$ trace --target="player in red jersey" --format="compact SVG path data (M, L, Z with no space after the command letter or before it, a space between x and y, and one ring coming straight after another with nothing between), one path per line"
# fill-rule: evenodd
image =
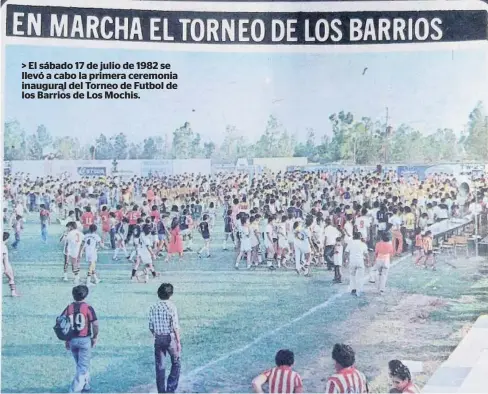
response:
M132 210L127 213L127 217L129 221L129 224L127 236L125 242L127 244L129 243L133 233L135 227L138 221L138 220L141 216L141 214L139 210L137 205L134 205L132 209Z
M110 213L106 205L103 205L100 213L100 217L102 224L102 243L105 243L105 240L110 231Z
M151 209L152 209L149 216L154 217L154 223L157 225L160 220L161 220L160 213L158 210L158 206L157 205L153 205Z
M264 393L262 386L267 383L269 387L269 393L284 393L288 394L295 393L303 393L303 384L300 375L292 369L294 362L294 353L289 350L279 350L276 355L275 358L276 367L270 369L257 376L252 382L253 391L256 393Z
M332 353L332 358L335 363L336 373L327 379L325 393L346 393L355 394L368 393L368 387L365 375L354 367L355 359L355 352L350 346L343 344L335 344Z
M83 233L86 234L89 232L89 229L92 224L94 224L95 219L94 215L91 211L91 207L87 206L84 213L83 213L81 217L81 221L83 228Z
M117 205L115 213L116 219L118 223L121 223L124 217L124 213L121 205Z

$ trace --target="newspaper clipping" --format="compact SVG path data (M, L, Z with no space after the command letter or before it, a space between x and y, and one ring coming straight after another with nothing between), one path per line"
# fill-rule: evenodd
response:
M485 392L488 280L488 5L486 1L215 1L1 0L1 106L3 149L3 196L1 393L79 392L185 392L356 393Z

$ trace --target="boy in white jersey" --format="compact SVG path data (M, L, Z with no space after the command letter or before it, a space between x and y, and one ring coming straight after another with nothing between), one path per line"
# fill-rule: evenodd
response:
M138 237L136 246L137 254L135 262L133 267L131 279L132 281L139 280L139 276L136 275L138 268L141 262L144 266L143 272L145 284L149 282L149 272L151 272L152 276L156 278L157 274L153 265L153 260L157 259L152 249L152 238L150 233L151 231L151 227L145 224L142 228L142 234Z
M77 226L75 222L71 222L67 224L69 231L65 239L65 253L67 256L67 262L68 264L71 263L74 276L74 284L77 285L79 284L80 258L84 241L84 236L81 231L77 230ZM63 281L68 281L67 272L67 265L65 264Z
M288 216L282 216L281 223L277 226L278 245L280 256L278 263L280 267L282 262L288 260L289 250L288 238L287 229L287 224Z
M355 220L355 225L363 240L368 246L371 246L369 242L370 241L369 237L371 224L371 219L367 214L368 212L366 208L361 209L361 216L357 217Z
M89 234L85 235L84 242L84 247L86 259L87 263L89 263L89 268L87 274L86 286L90 286L92 284L98 284L100 281L96 273L96 265L98 257L97 249L102 243L101 237L96 233L97 229L96 225L92 224L89 228Z
M11 292L11 296L14 297L20 296L19 295L16 290L16 288L13 269L10 263L9 258L7 243L10 235L8 232L3 232L3 252L2 263L3 272L7 278Z

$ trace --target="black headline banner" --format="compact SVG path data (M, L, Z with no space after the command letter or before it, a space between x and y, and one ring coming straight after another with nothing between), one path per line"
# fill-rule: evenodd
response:
M219 44L296 45L314 45L373 44L470 41L487 40L488 13L483 10L417 11L298 12L207 12L138 10L7 5L6 35L12 37L47 38L144 42Z

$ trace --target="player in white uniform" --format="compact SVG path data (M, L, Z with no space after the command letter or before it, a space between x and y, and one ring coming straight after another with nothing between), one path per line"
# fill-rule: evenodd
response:
M13 269L10 263L9 258L7 243L10 235L8 232L3 232L3 256L2 260L3 264L2 263L3 272L7 278L11 292L11 296L14 297L20 296L19 295L16 290L16 288Z
M244 215L241 215L240 218L239 234L240 242L240 250L238 255L236 259L235 269L239 269L239 263L242 258L246 253L247 267L249 270L251 267L251 253L252 249L251 238L251 231L249 225L248 217Z
M86 260L89 264L89 268L87 274L86 286L90 286L92 284L99 284L100 280L96 273L96 265L98 257L98 252L97 254L98 247L102 245L102 241L100 236L96 233L97 229L96 225L92 224L89 228L89 233L85 236L84 241L84 248Z
M268 216L268 222L265 228L264 241L264 245L266 249L267 257L267 265L270 270L276 269L273 264L275 254L275 250L273 242L273 228L274 216Z
M310 235L306 227L301 225L297 220L293 225L293 229L295 237L294 242L296 273L299 274L303 271L307 277L309 274L311 252L310 241ZM302 260L304 261L304 265L302 267Z
M287 216L283 216L281 222L278 226L277 237L278 235L278 247L280 251L280 255L279 266L280 264L280 267L282 262L288 260L289 254L289 247L287 229L287 222L288 218Z
M68 281L67 270L69 263L71 263L74 276L74 284L79 285L80 258L84 241L84 236L82 232L78 230L75 222L71 222L66 225L70 230L67 235L65 239L65 253L67 256L67 263L65 263L63 280Z
M131 280L139 280L139 276L136 274L140 264L142 263L144 266L143 272L144 278L144 282L148 284L149 278L149 270L154 278L157 274L153 265L153 260L157 259L152 249L152 245L151 226L146 224L142 227L142 233L138 239L136 247L137 252L132 272Z

